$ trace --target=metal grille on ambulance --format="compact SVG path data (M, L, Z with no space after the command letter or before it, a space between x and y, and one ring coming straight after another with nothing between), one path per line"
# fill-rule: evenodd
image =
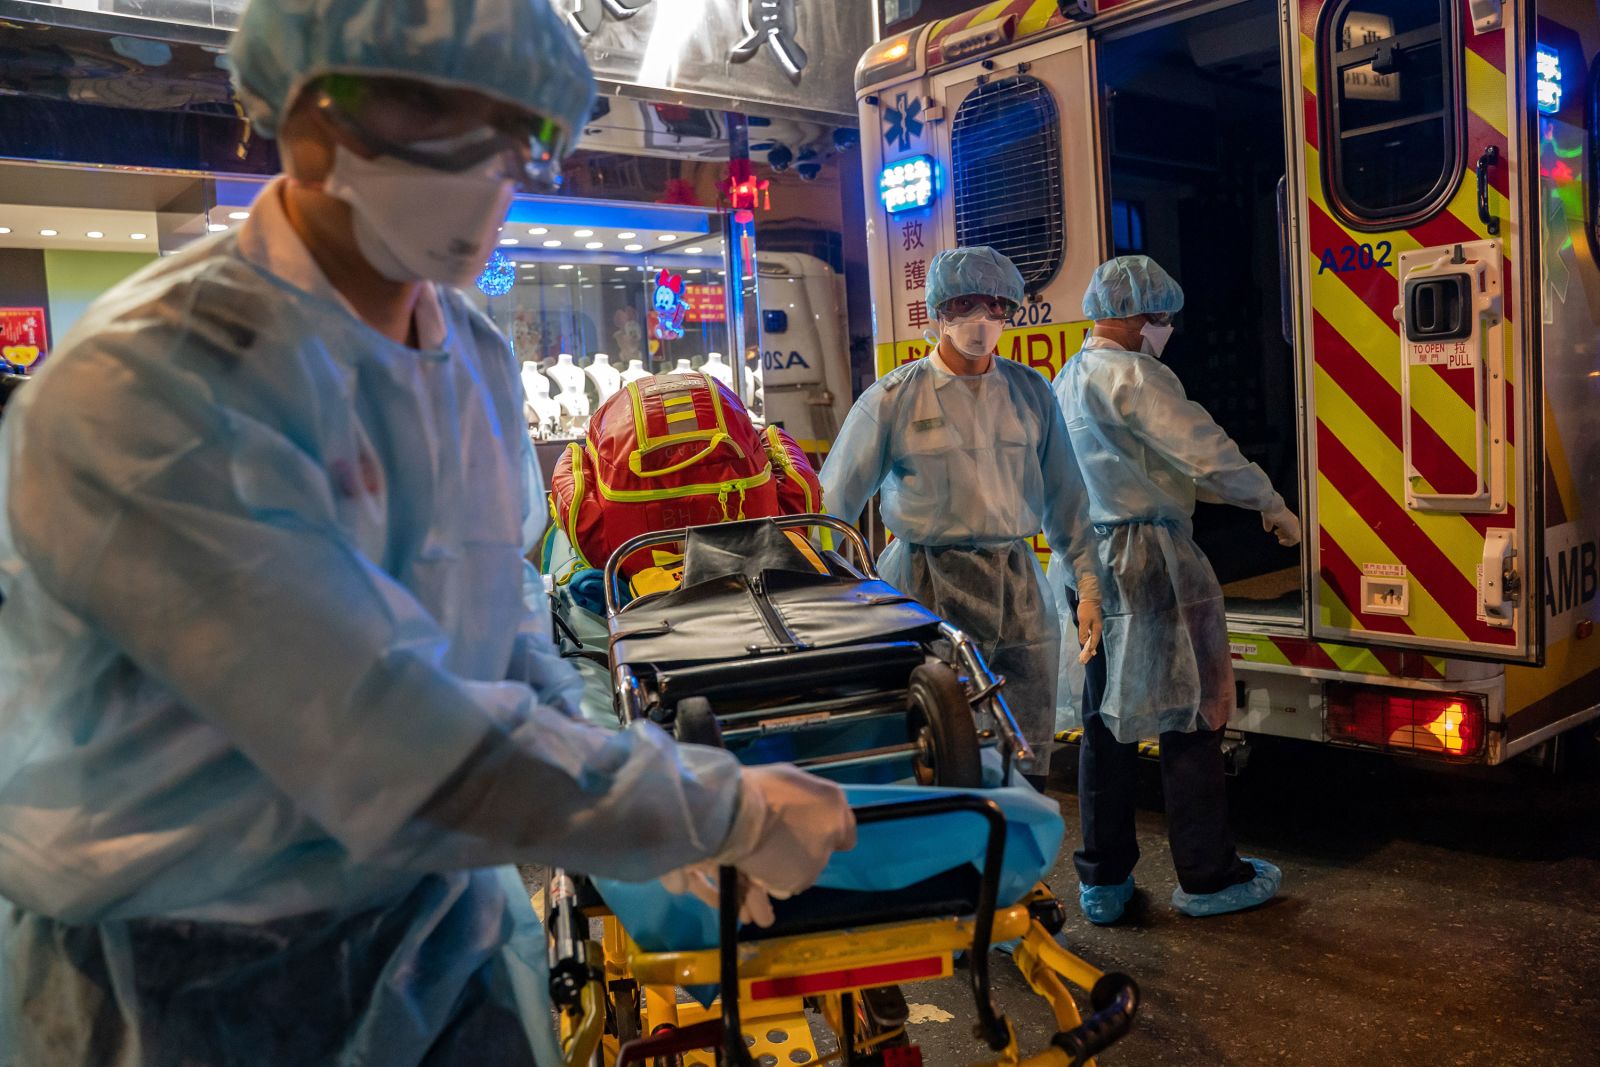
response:
M951 136L957 242L962 245L989 245L1013 259L1032 292L1047 283L1060 267L1064 252L1060 132L1057 108L1048 88L1035 77L1018 75L979 86L962 101L954 116Z

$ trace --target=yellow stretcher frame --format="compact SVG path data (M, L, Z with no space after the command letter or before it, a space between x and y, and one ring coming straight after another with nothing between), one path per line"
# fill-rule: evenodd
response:
M740 944L738 953L741 1023L752 1057L775 1054L780 1063L793 1063L788 1054L799 1047L808 1051L807 1066L842 1060L842 1051L818 1057L805 1010L807 1000L820 1000L822 1016L836 1036L841 1034L844 997L903 981L949 978L954 974L954 956L973 947L976 919L968 917L919 920ZM621 1051L617 1037L605 1032L607 991L636 982L641 1036L720 1019L719 1001L704 1009L697 1003L679 1004L678 988L720 984L719 950L646 952L630 939L614 915L602 912L603 940L589 943L590 958L604 961L592 974L577 1004L560 1014L560 1036L566 1067L589 1067L597 1050L605 1067L614 1067ZM1068 1037L1084 1025L1070 986L1097 993L1109 981L1130 991L1129 1016L1137 1002L1137 990L1125 976L1108 976L1059 944L1034 914L1032 905L1054 899L1041 883L1026 902L995 912L991 937L997 942L1021 939L1011 958L1029 987L1050 1005L1059 1031L1050 1047L1025 1057L1009 1022L1007 1047L969 1067L1079 1067L1096 1061L1073 1051ZM901 1036L899 1029L858 1039L853 1045L858 1056ZM714 1064L714 1052L684 1053L684 1067ZM774 1043L771 1033L780 1033L785 1040Z

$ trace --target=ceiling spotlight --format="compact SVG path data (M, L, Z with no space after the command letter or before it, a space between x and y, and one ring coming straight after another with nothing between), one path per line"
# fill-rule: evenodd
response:
M565 271L574 269L574 265L570 264L561 264L558 269Z
M546 227L539 226L541 227L533 227L528 230L529 234L535 236L541 236L549 232Z
M515 238L502 238L499 243L503 246L512 246L520 244L519 239Z
M685 271L686 274L695 275L701 274L702 270L699 268L692 268Z
M631 252L637 252L642 250L643 246L640 244L635 243L633 244L629 244L625 246L625 250Z
M9 234L13 231L8 227L0 227L0 235L4 235Z
M148 238L148 235L144 233L130 233L130 239L135 240L144 240Z
M54 229L41 229L39 232L40 236L47 237L52 237L57 236L58 231Z
M562 243L561 240L551 239L542 242L543 246L547 248L555 248L560 247Z
M700 246L692 246L684 250L688 254L700 254L705 250Z
M88 231L86 236L92 239L100 239L104 237L104 233L101 231Z
M619 232L617 235L618 239L626 240L630 240L638 236L636 233L631 231Z
M670 242L676 240L676 235L670 234L663 234L658 236L657 240L661 242Z
M227 224L215 223L208 224L208 231L215 233L225 231L228 229Z
M594 232L592 229L579 229L574 231L574 237L583 238L592 236Z
M589 250L594 250L603 248L603 242L597 241L586 242L585 248Z
M249 211L236 211L231 213L227 216L232 220L239 221L247 220L250 216Z
M626 266L619 266L615 268L615 272L626 272L630 270L630 268Z

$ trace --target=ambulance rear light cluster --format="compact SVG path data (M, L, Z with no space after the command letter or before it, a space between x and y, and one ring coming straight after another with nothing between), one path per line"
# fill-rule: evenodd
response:
M1485 747L1486 723L1484 700L1480 695L1383 688L1333 682L1327 686L1326 725L1330 741L1394 751L1437 756L1450 759L1471 759L1481 756Z

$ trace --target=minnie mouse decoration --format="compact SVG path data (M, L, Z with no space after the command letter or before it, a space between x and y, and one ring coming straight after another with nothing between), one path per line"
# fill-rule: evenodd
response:
M654 322L651 335L660 340L675 340L684 336L682 325L687 312L687 304L684 298L684 282L681 276L661 270L656 277L652 301Z

